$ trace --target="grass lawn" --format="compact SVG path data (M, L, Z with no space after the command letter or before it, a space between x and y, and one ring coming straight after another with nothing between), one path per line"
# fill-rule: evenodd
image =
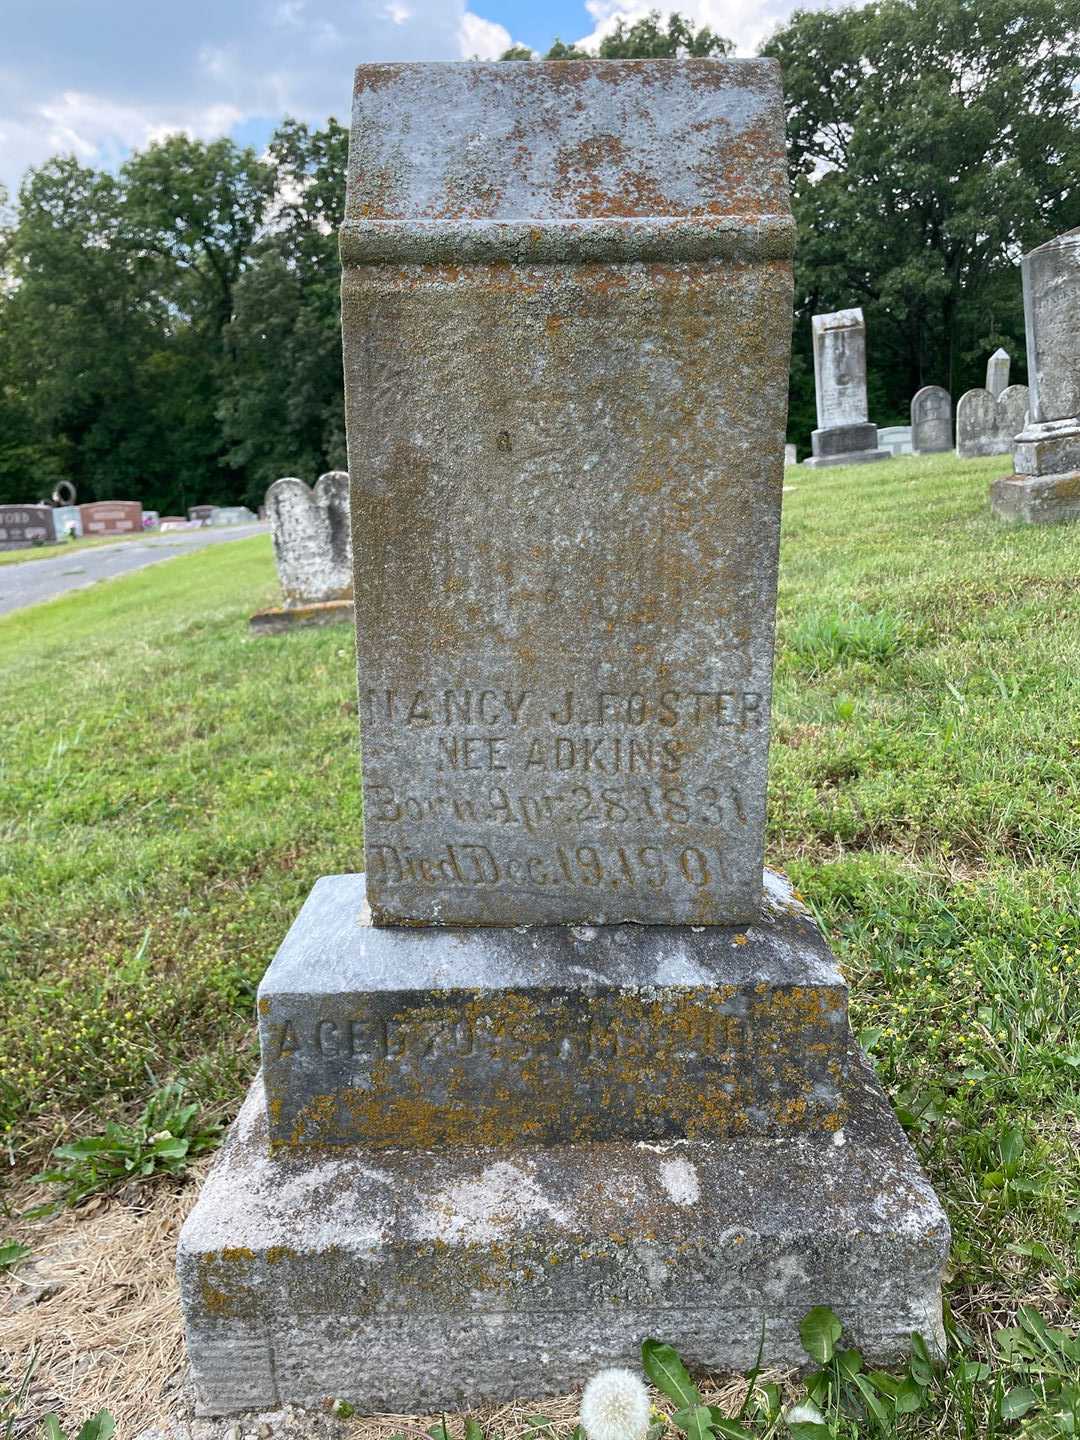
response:
M948 1210L956 1239L947 1293L963 1352L927 1410L903 1418L902 1434L995 1435L993 1383L975 1366L1004 1363L993 1333L1027 1303L1051 1323L1075 1325L1080 1279L1080 526L1007 529L990 520L985 489L1009 458L959 463L947 456L787 475L771 774L769 851L817 910L852 985L852 1018ZM135 1112L156 1082L181 1074L211 1114L234 1110L256 1062L251 1010L255 984L318 875L362 867L362 846L351 633L346 626L251 639L245 619L276 596L268 536L204 550L0 621L0 1033L0 1128L17 1177L42 1159L51 1141L95 1132L107 1118Z

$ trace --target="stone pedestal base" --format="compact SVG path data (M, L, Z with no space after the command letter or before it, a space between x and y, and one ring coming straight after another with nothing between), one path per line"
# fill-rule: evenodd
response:
M767 871L758 920L745 926L665 926L373 927L362 874L321 877L258 987L259 1027L271 1144L281 1152L358 1145L368 1148L538 1144L836 1130L843 1124L841 1085L848 1049L847 987L814 921L783 876Z
M1073 419L1026 426L1015 438L1012 448L1016 473L1023 476L1048 478L1068 476L1080 469L1080 422Z
M361 1410L422 1412L562 1393L607 1364L636 1364L641 1340L651 1335L673 1343L692 1366L740 1372L754 1364L763 1322L765 1364L801 1364L798 1324L810 1307L828 1303L845 1322L845 1339L874 1364L905 1354L913 1330L941 1344L940 1278L950 1242L947 1221L872 1075L856 1056L846 1078L846 1124L835 1134L725 1140L375 1151L271 1159L261 1081L256 1081L181 1236L178 1263L191 1362L203 1415L345 1398Z
M993 481L989 491L992 514L1007 523L1021 524L1060 523L1080 519L1080 469L1069 473L1038 476L1015 474Z
M877 427L870 422L813 430L811 437L813 455L801 463L812 468L820 468L837 465L866 463L893 458L891 449L879 448Z
M249 629L256 634L279 634L302 628L340 623L353 623L354 609L352 599L345 599L278 608L256 613L249 620Z

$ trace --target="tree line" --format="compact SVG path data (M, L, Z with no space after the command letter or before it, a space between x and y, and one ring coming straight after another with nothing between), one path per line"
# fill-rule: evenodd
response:
M285 119L262 155L226 139L202 143L177 134L134 154L113 175L60 156L27 173L15 203L0 212L0 501L44 498L61 477L74 481L82 498L135 498L167 514L204 501L257 505L273 479L345 467L336 233L344 206L347 129L332 118L320 128ZM924 384L942 384L955 395L982 382L986 357L1001 344L1013 355L1013 381L1025 379L1023 315L1018 263L1021 253L1080 222L1080 11L1073 0L875 0L860 9L799 12L762 47L783 65L793 201L799 232L789 438L805 447L815 422L810 316L861 303L868 326L870 416L879 424L906 423L909 397ZM731 43L709 30L655 14L606 37L596 52L608 58L728 54ZM545 59L575 58L583 52L556 40Z

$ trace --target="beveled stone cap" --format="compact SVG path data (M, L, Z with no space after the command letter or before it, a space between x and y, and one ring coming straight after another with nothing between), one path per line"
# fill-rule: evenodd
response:
M779 66L772 60L677 60L382 64L360 66L356 72L345 221L340 235L343 263L515 259L530 261L743 258L786 259L793 253L795 236L787 175L783 102Z
M843 310L812 316L812 332L816 335L826 331L853 328L865 328L864 316L861 308L857 307Z

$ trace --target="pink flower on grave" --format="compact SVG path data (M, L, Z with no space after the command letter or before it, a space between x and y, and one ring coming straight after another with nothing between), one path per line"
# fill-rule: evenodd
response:
M581 1401L580 1422L590 1440L642 1440L648 1428L650 1417L650 1404L648 1392L642 1380L628 1369L610 1368L599 1372L585 1386Z

